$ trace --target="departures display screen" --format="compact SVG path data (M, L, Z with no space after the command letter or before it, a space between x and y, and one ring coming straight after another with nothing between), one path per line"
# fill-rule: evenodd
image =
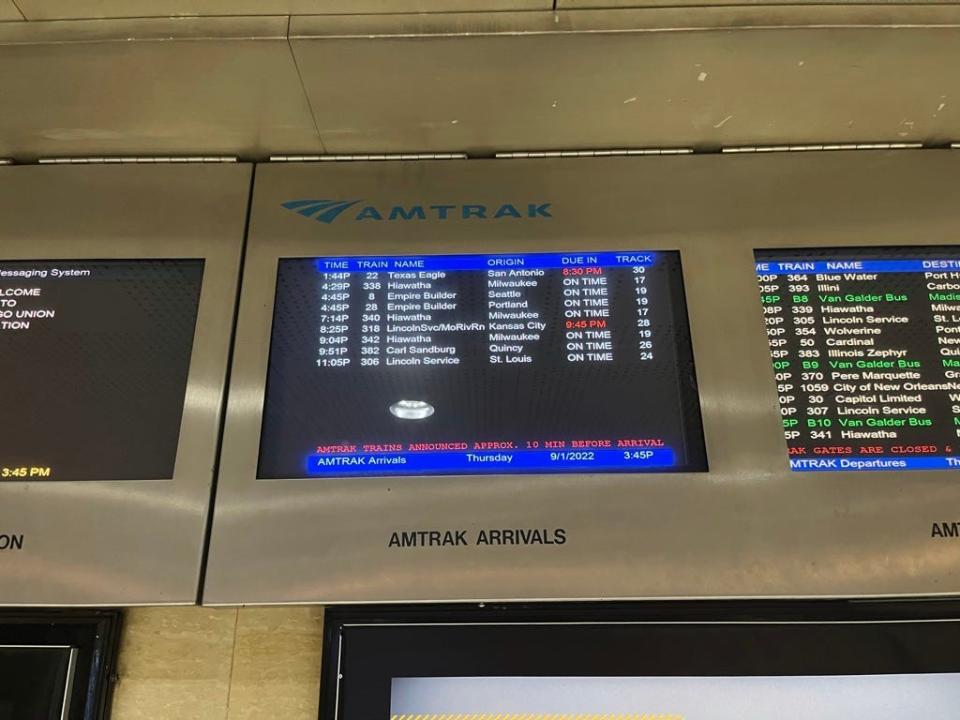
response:
M772 250L756 252L756 268L791 469L800 471L929 470L960 468L960 247L904 247L900 248Z
M675 252L624 251L589 253L308 258L280 259L258 473L261 478L428 474L704 471L706 463L679 254Z
M0 480L16 481L158 479L173 477L204 266L204 260L2 261L0 269Z

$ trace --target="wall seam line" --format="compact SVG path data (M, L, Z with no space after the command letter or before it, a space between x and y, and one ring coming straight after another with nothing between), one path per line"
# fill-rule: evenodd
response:
M18 4L17 0L10 0L13 6L22 17L23 21L27 21L26 15L22 9Z
M310 96L306 89L302 74L296 54L293 49L290 37L290 30L292 23L292 15L288 15L288 22L286 36L286 41L304 97L308 107L322 153L327 155L327 150L324 141L320 132L317 117Z
M229 672L224 716L224 720L229 720L231 706L233 686L233 676L237 652L237 642L239 626L239 617L240 607L234 609L234 619L233 640L231 650L231 659Z

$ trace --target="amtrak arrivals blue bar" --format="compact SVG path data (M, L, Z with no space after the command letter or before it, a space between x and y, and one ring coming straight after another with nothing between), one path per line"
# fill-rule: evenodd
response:
M630 450L536 450L462 451L339 454L314 454L307 457L307 473L311 476L350 476L396 474L401 468L404 475L415 475L476 473L479 467L485 472L522 473L600 472L660 469L667 469L676 465L675 452L669 448Z
M885 456L883 457L828 457L797 459L790 459L791 470L798 471L835 471L918 470L960 469L960 457L929 456L925 457L907 457Z
M774 261L756 262L756 272L761 275L773 275L819 273L847 273L852 272L881 273L936 272L960 270L960 259L888 260L848 260L816 261Z
M399 272L424 271L481 271L511 269L552 269L586 267L649 267L656 263L657 253L648 251L610 251L594 253L539 253L496 255L471 254L467 255L388 256L326 257L316 259L316 270L322 273L351 272Z

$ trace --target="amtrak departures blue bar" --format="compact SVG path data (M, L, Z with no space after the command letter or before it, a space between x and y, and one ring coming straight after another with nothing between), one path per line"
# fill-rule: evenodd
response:
M796 459L790 459L791 469L795 471L837 471L882 470L894 471L899 470L915 470L960 469L960 457L895 457L886 456L882 457L827 457Z

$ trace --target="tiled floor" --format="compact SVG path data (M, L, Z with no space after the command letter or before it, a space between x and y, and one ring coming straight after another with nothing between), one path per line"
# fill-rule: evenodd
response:
M323 612L320 607L224 608L134 608L128 611L119 660L119 682L115 692L112 717L116 720L240 720L274 717L290 720L316 720L318 708Z

